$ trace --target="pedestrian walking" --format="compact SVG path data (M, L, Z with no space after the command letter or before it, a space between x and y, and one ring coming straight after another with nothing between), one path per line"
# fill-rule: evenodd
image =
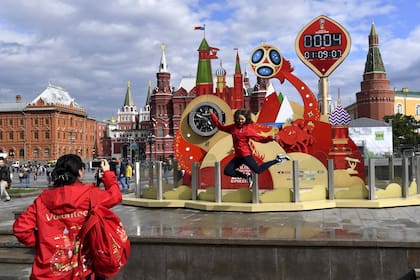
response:
M7 188L9 188L11 184L11 181L10 170L8 166L6 166L5 158L4 157L0 157L0 187L1 191L0 195L0 199L4 197L2 196L5 196L5 201L10 201L11 198L10 197L7 191Z

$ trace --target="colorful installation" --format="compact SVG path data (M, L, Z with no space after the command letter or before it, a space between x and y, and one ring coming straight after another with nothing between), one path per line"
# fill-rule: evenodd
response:
M316 186L327 186L327 159L333 159L335 170L341 176L336 176L338 187L348 187L356 181L364 183L365 177L363 159L356 145L348 136L348 124L351 118L340 105L330 114L329 118L322 116L315 96L307 85L293 74L293 68L288 60L284 58L279 50L271 45L264 44L257 47L251 55L251 68L258 77L269 79L276 79L282 84L287 81L295 88L300 95L303 105L289 103L286 95L273 92L268 92L259 112L253 116L256 128L263 135L278 135L278 142L260 143L252 142L253 155L259 163L273 159L278 154L286 154L299 163L299 184L301 188L312 188ZM186 108L181 118L180 127L180 132L177 136L175 146L176 156L187 177L186 184L191 173L192 162L200 162L199 180L201 189L214 188L214 164L217 161L221 162L221 171L234 156L231 135L222 132L213 127L210 118L210 108L226 124L233 123L233 114L236 109L232 108L220 97L212 94L197 96ZM276 165L259 175L259 188L263 190L269 190L292 187L292 162L287 162L280 165ZM221 181L222 189L238 189L249 186L246 180L241 178L233 178L222 175ZM242 172L249 173L248 167L243 166Z

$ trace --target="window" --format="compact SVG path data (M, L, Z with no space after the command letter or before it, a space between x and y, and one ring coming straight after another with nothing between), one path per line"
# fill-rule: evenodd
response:
M38 125L38 119L34 119L34 124L37 125Z
M13 119L10 119L9 121L9 125L13 126Z
M47 147L44 151L44 155L45 157L49 157L50 153L50 151Z
M22 119L20 119L20 125L23 126L24 124L24 120Z
M402 104L397 104L396 112L397 111L396 113L398 113L402 114L403 112L402 108Z
M25 155L25 150L24 149L20 149L19 152L19 157L24 157Z
M46 125L50 124L49 123L49 119L48 118L46 119L45 120Z
M384 132L382 131L376 131L375 134L375 140L378 141L383 141L384 139Z
M24 140L25 136L24 131L21 131L20 134L20 139L23 140Z
M10 131L9 134L9 140L13 140L13 135L14 137L13 132L14 131Z
M0 140L4 139L3 138L3 133L4 132L0 131Z
M34 151L34 158L39 158L40 151L37 147Z
M51 132L47 131L45 133L45 139L50 139L50 133Z
M38 131L35 131L34 134L34 139L39 139L39 135Z

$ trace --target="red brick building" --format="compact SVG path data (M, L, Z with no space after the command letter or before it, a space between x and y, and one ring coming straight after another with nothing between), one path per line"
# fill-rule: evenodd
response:
M23 102L21 96L16 96L15 102L4 102L0 104L0 152L6 152L9 156L8 160L31 161L44 162L56 159L62 155L69 153L77 154L84 160L91 159L95 148L96 130L96 121L88 117L85 110L76 103L70 96L68 92L61 88L50 84L42 93L31 102L27 103Z

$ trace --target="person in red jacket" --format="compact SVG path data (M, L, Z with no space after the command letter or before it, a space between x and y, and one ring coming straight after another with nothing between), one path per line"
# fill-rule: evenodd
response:
M249 144L249 140L255 140L253 141L264 143L277 140L277 135L273 136L263 136L257 133L253 125L250 111L245 109L237 109L234 114L234 124L224 125L219 121L216 115L212 110L210 113L210 117L218 129L231 134L233 142L233 147L235 152L235 156L226 166L224 170L224 174L231 177L238 177L247 179L250 186L252 185L252 176L243 173L237 170L242 164L244 164L249 167L251 171L258 174L264 171L273 165L290 159L288 156L280 154L276 156L276 159L264 163L259 166L253 157L251 148Z
M100 189L94 184L89 185L81 182L84 172L84 164L78 155L68 154L59 158L52 173L53 187L42 192L35 200L15 221L13 225L13 233L20 242L27 246L36 248L35 257L32 267L31 280L47 279L89 279L94 272L88 256L83 256L81 260L78 259L78 251L81 246L77 236L79 231L86 219L90 206L90 197L93 197L105 207L110 208L120 203L122 199L115 173L110 170L110 166L106 160L102 160L101 167L104 172L103 176L104 190Z

